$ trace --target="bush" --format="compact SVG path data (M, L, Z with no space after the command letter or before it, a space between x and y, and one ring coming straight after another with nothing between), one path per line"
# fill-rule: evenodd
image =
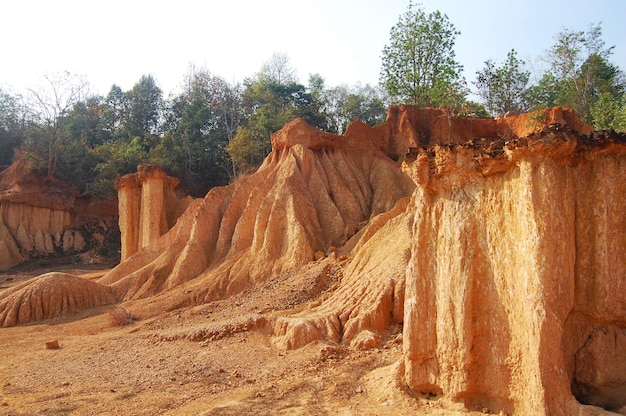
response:
M129 310L123 307L117 307L109 312L109 315L111 326L126 326L132 324L139 319L133 315Z

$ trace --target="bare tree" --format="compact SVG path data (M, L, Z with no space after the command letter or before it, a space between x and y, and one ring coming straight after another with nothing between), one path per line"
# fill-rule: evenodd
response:
M271 57L262 67L258 75L259 81L265 81L281 85L297 82L297 77L296 70L291 66L289 57L287 54L280 52L274 52Z
M65 71L44 75L45 82L37 88L29 89L30 97L35 114L39 122L43 124L47 132L48 143L47 170L48 177L53 178L56 173L59 146L63 134L65 117L75 104L83 99L87 92L88 84L83 77Z

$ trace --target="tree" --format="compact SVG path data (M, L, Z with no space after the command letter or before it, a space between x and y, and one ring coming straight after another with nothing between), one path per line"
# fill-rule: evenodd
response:
M319 110L319 106L305 86L294 81L293 73L294 72L284 69L289 67L283 54L277 59L276 54L262 68L255 78L244 80L245 89L242 94L242 101L244 120L226 149L235 165L233 172L238 174L259 165L271 149L270 134L282 128L288 121L300 116L313 126L323 128L325 119Z
M159 127L160 115L162 108L162 90L158 87L154 78L150 75L143 75L130 91L125 94L126 99L128 100L125 118L125 127L127 137L142 136L149 134L159 134Z
M380 80L394 102L403 102L419 106L445 105L456 101L457 95L463 95L462 66L455 60L454 45L456 36L460 34L445 14L438 11L426 14L424 10L410 3L407 11L391 29L389 44L384 47L382 54L382 65Z
M109 132L104 129L102 123L103 98L98 96L90 96L81 101L77 102L67 114L64 121L65 127L64 139L59 148L59 155L57 169L57 176L78 186L81 191L85 191L95 178L94 168L101 160L95 156L94 149L110 141Z
M14 150L19 148L25 140L28 122L26 109L22 103L22 98L18 95L13 95L0 89L0 166L7 165L11 163Z
M87 83L82 77L70 74L68 71L43 76L46 82L39 88L30 90L32 105L38 120L43 126L46 131L46 138L48 143L47 166L47 173L50 178L55 177L58 160L58 150L65 133L65 118L72 107L83 98L88 87Z
M611 129L622 132L626 132L626 103L624 99L617 99L611 94L607 92L603 92L591 108L590 112L593 118L593 125L596 130L606 130Z
M206 70L196 70L193 66L189 72L184 90L170 101L167 113L163 139L150 154L151 158L181 179L189 192L195 195L203 195L210 187L225 184L228 180L231 170L225 148L235 134L236 125L240 117L240 112L237 104L240 100L237 91L222 79L213 75Z
M493 61L489 60L485 62L485 67L476 73L477 77L474 84L477 88L477 92L490 113L497 116L509 112L520 113L528 110L526 99L526 88L531 72L523 70L525 62L517 58L517 54L515 50L511 50L507 55L507 59L502 65L497 67Z
M381 89L367 85L357 84L353 86L341 85L328 89L323 89L322 93L312 93L314 97L321 96L320 101L320 110L326 119L324 130L335 133L340 134L344 133L349 124L353 121L358 119L365 123L373 126L383 123L386 117L387 107L386 103L387 99Z
M281 85L282 84L297 83L297 74L295 70L291 65L287 54L280 52L274 52L269 60L264 63L256 77L258 81L272 83Z
M526 100L530 109L547 108L562 105L561 93L562 87L561 81L552 73L548 72L542 77L536 85L533 85L528 88L525 94Z
M119 86L114 84L111 88L103 103L102 122L104 128L109 132L111 140L113 140L121 135L122 128L126 124L126 120L128 116L128 109L129 105L128 98Z
M585 122L592 122L591 109L602 93L609 93L616 99L623 94L625 85L621 71L608 62L615 46L606 47L602 35L601 24L593 25L586 31L574 31L566 29L557 34L555 43L548 53L552 73L559 83L559 104L574 108Z

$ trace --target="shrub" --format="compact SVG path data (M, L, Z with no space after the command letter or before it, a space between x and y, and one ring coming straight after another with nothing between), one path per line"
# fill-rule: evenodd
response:
M138 320L127 308L121 307L117 307L109 312L109 316L110 320L112 326L124 326L129 325L133 323Z

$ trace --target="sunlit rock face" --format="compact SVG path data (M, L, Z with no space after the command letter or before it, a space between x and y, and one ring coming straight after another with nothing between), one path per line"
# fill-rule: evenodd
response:
M137 173L129 174L116 178L115 185L118 195L119 224L121 235L121 261L125 260L134 254L140 249L155 243L158 238L169 230L191 202L191 197L178 197L175 190L179 182L176 178L170 177L158 166L147 164L138 165Z
M600 414L600 409L583 406L578 401L616 411L626 405L626 378L622 370L626 348L626 218L624 214L626 189L626 137L605 133L582 136L569 125L550 123L549 127L521 138L468 142L464 145L436 146L416 153L405 169L418 183L408 208L413 212L411 257L407 269L404 317L405 381L414 392L445 396L465 403L469 409L486 409L514 414L543 414L547 415Z
M204 303L254 289L270 279L286 279L306 272L320 282L335 281L323 295L296 309L252 314L245 325L269 335L277 349L295 349L314 341L337 342L356 349L377 347L385 328L403 323L403 355L399 378L413 392L464 403L467 409L519 415L593 415L622 410L626 402L626 255L625 199L626 191L626 136L605 132L593 132L569 109L557 108L497 119L457 118L443 110L391 106L386 124L374 127L355 121L342 136L321 132L297 118L271 137L273 149L257 171L188 204L183 215L168 216L166 177L154 168L119 180L121 226L128 249L121 264L96 281L85 282L63 275L44 276L0 296L0 324L7 326L49 318L50 312L67 314L96 305L127 301L149 313ZM43 299L77 299L71 312ZM53 281L63 294L45 298Z

